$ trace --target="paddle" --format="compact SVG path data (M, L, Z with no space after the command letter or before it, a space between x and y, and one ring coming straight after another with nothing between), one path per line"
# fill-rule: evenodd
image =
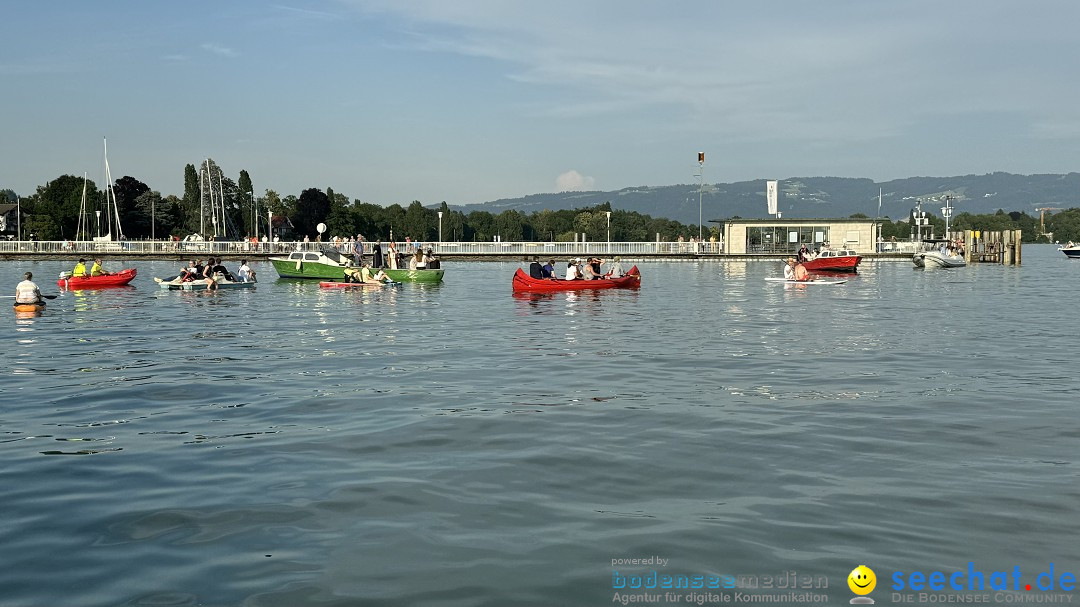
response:
M59 296L55 295L41 295L42 298L47 299L55 299ZM0 296L0 298L14 298L17 296L12 295L9 295L5 296Z

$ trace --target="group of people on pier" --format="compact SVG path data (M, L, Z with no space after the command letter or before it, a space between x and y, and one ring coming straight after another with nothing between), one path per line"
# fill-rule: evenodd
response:
M626 274L622 266L620 257L615 257L605 273L603 266L603 259L596 257L591 257L586 260L579 258L568 260L565 276L562 280L588 280L621 278ZM560 280L556 273L556 261L552 259L545 265L541 265L539 256L534 256L529 266L529 274L531 278L546 280Z
M441 268L439 258L430 247L425 250L421 244L407 239L406 244L407 252L399 251L395 242L391 241L386 244L385 249L381 240L375 241L371 246L371 266L375 268L396 270L407 268L411 270L437 269ZM338 249L346 253L351 253L356 266L362 267L366 254L366 241L359 233L353 241L344 241L334 244Z

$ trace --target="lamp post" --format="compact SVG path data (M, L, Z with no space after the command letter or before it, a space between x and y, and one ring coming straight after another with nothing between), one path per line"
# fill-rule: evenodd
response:
M96 218L97 232L97 236L99 237L101 236L100 225L100 219L101 211L99 210L95 210Z
M699 152L698 156L699 168L698 174L697 176L699 180L699 226L698 245L699 247L702 237L702 202L703 180L703 167L705 155L704 152Z
M610 257L611 251L611 234L610 227L611 211L606 211L607 221L607 252Z
M272 241L273 236L272 235L272 210L268 208L267 212L268 214L268 227L267 240ZM269 247L268 250L269 252Z
M438 219L438 238L440 245L443 239L442 228L442 223L443 211L437 211Z
M151 243L156 240L155 226L156 220L156 212L155 214L156 201L152 194L151 201L152 212L151 229ZM151 244L151 250L153 250L153 244Z

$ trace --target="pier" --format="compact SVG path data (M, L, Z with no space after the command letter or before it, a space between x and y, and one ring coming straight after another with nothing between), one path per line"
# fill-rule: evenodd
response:
M264 260L270 257L285 256L294 251L317 251L324 247L333 247L333 243L315 242L180 241L0 241L0 259L52 259L75 260L79 258L184 260L210 256L234 259ZM789 256L790 252L726 252L719 243L711 242L578 242L420 242L424 249L430 248L445 261L480 260L518 260L538 256L543 259L600 256L608 259L618 256L635 259L692 260L772 259ZM912 254L905 248L859 252L865 259L910 260ZM394 242L398 252L412 251L418 243ZM370 257L373 242L365 241L365 255ZM351 243L346 242L339 249L351 255ZM382 249L385 255L388 242L382 242Z

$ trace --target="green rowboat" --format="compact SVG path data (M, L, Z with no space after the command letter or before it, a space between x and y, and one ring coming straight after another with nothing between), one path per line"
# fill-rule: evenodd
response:
M441 282L443 278L444 269L421 269L417 270L399 269L384 269L385 273L395 282L437 283Z

